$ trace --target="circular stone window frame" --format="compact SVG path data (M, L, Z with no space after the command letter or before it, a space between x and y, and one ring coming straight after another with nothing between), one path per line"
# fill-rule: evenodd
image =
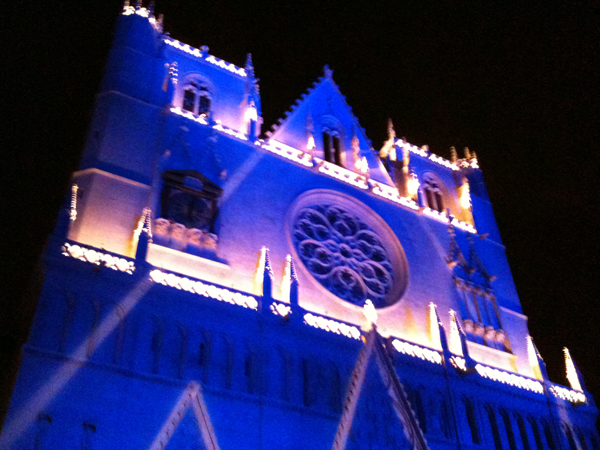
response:
M377 308L378 311L384 311L394 307L402 300L408 289L409 279L409 271L408 262L403 248L397 236L388 224L376 213L370 208L352 196L340 192L324 189L315 189L303 193L291 204L286 215L285 225L287 241L296 264L296 270L302 271L327 298L356 311L362 311L363 307L352 303L337 296L326 288L305 266L297 252L293 241L292 230L295 219L299 212L305 208L329 204L342 207L362 221L374 231L380 239L385 248L392 267L394 279L393 287L388 296L390 300L386 306Z

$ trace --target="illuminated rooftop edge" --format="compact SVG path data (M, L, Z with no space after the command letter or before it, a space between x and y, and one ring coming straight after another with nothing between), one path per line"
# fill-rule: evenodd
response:
M151 281L174 289L181 290L204 297L257 311L259 303L255 296L226 288L159 269L152 269L149 275ZM67 257L130 274L135 271L135 265L133 260L79 244L66 242L62 248L62 254ZM482 377L498 382L540 394L544 394L544 387L540 381L477 363L475 370ZM355 340L360 340L361 332L356 325L349 324L308 311L304 316L304 324L320 330L346 337ZM435 364L441 365L443 361L442 354L438 351L409 342L399 338L392 337L392 345L397 352ZM552 384L549 391L556 397L575 404L587 402L584 393L558 385ZM273 314L283 317L289 316L292 312L290 305L285 303L274 301L270 309ZM466 371L464 358L453 354L451 363L459 370Z
M418 211L421 209L415 201L409 198L400 196L396 188L379 182L347 169L315 157L311 158L310 154L271 139L266 141L260 140L255 141L255 145L261 148L307 168L318 167L319 172L363 190L372 189L372 193L382 198L389 200L414 211ZM197 116L178 107L171 107L170 112L205 126L210 126L208 122L204 116ZM241 133L223 126L219 121L211 128L243 141L248 141L247 136ZM448 224L449 218L445 212L439 212L426 207L422 209L423 215ZM458 228L471 233L477 233L476 228L471 224L452 218L452 225Z

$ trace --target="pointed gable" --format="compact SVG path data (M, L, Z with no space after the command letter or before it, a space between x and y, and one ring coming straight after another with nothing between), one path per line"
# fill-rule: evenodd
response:
M392 181L372 147L372 143L367 137L364 130L360 125L351 108L332 77L332 71L325 65L325 76L319 78L307 92L296 103L267 135L271 139L303 151L310 150L308 143L311 135L314 139L314 156L321 159L326 159L327 134L333 135L338 139L342 155L340 165L354 172L356 162L364 157L368 163L370 178L383 183L393 186Z

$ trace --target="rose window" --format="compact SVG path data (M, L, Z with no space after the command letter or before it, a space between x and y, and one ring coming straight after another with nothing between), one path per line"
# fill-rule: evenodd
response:
M362 220L347 207L331 205L308 206L297 210L291 225L292 241L299 258L310 273L314 277L328 290L339 298L362 307L368 298L379 308L388 306L398 300L390 297L394 291L395 277L392 260L377 232Z

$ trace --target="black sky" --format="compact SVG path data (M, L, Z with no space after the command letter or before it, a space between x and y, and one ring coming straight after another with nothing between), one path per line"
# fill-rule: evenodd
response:
M398 135L417 145L428 144L433 152L448 157L450 145L477 151L525 314L530 317L530 331L546 361L552 381L565 384L562 347L567 345L584 375L590 391L600 396L600 352L597 347L600 309L597 305L598 205L596 146L598 138L599 7L597 2L536 2L516 6L508 2L440 2L427 6L424 1L366 2L244 2L163 0L156 5L156 12L165 14L165 29L175 38L193 46L208 45L214 55L243 67L246 53L251 52L260 83L265 124L272 125L321 74L324 63L334 68L334 77L377 150L386 136L386 118L392 118ZM4 6L3 59L4 87L3 151L9 158L2 172L4 213L1 228L2 315L0 321L2 339L15 341L27 312L22 299L69 183L70 173L76 171L121 4L112 1L63 4L15 1Z

